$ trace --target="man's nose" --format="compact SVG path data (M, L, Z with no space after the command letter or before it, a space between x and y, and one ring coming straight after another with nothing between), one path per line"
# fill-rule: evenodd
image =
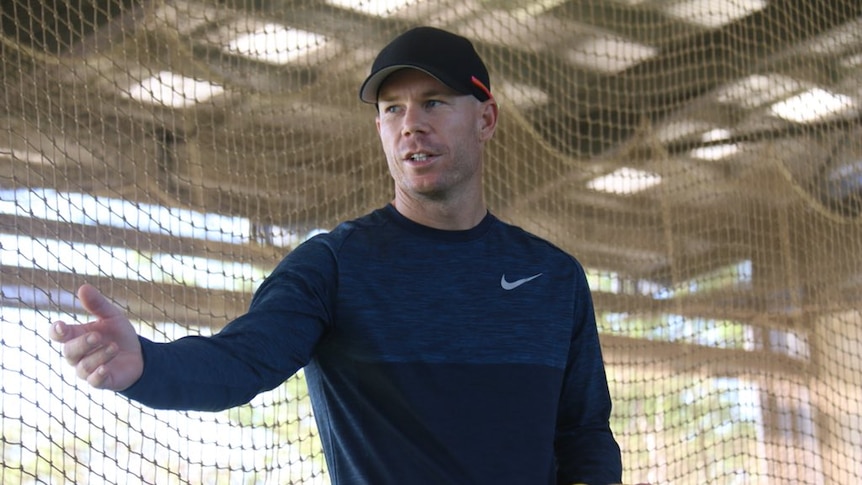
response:
M422 106L418 105L408 105L405 109L405 113L403 118L402 133L403 135L407 135L427 131L427 114Z

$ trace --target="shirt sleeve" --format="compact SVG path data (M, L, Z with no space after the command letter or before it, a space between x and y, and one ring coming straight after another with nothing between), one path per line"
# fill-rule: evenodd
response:
M233 321L212 337L189 336L167 343L156 343L141 337L145 372L135 384L120 394L150 407L162 409L216 411L247 403L259 393L275 388L309 362L317 343L331 320L336 282L336 263L333 251L321 240L311 240L292 251L276 268L254 295L248 312Z
M594 485L616 484L621 482L622 470L620 450L609 426L611 402L598 334L591 295L585 276L581 270L575 293L575 320L557 423L555 446L558 468L558 484L584 483Z

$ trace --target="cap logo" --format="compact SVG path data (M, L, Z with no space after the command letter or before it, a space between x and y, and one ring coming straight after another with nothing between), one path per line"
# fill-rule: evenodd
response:
M487 95L488 99L493 99L493 95L484 83L475 76L471 76L471 82L477 87L486 95Z

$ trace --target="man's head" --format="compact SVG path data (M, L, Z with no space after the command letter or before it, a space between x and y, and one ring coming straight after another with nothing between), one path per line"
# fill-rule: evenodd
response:
M482 184L483 151L485 145L494 135L499 109L489 90L488 72L468 39L434 28L420 27L402 34L383 49L374 62L371 73L360 89L360 99L377 107L376 126L395 186L394 205L402 214L417 222L442 229L465 229L474 226L485 214Z
M406 32L397 37L381 50L372 66L371 72L360 88L360 99L367 103L376 104L381 85L391 74L402 69L417 69L435 78L458 93L472 95L482 102L491 98L489 74L483 62L468 39L446 31L431 27L417 27Z

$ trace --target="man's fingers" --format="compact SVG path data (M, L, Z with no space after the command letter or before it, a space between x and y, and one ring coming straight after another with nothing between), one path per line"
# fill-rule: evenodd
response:
M82 355L75 363L76 371L79 377L86 380L92 384L94 380L100 383L104 381L104 377L107 373L107 367L117 354L117 347L113 344L104 346L99 343L94 343L94 338L87 343L90 349L87 353Z
M94 332L90 332L71 338L66 338L64 341L63 354L68 363L74 366L79 366L83 359L85 359L103 346L101 335ZM66 332L69 333L71 329L81 330L81 326L67 326ZM90 369L95 368L95 365L90 364ZM79 376L82 372L79 368ZM85 373L82 377L86 377Z
M57 342L64 343L74 339L86 333L86 331L84 327L80 325L69 325L62 321L57 321L53 323L50 334L51 339Z
M88 284L83 284L78 290L78 297L86 310L98 319L108 319L120 317L124 314L123 310L116 306L97 289L93 286Z
M80 324L68 324L62 321L55 321L50 328L50 338L63 344L63 354L67 362L76 369L77 376L96 388L118 390L128 388L140 377L143 369L143 362L140 344L134 329L124 311L114 304L93 286L85 284L78 289L78 296L84 307L94 318L91 322Z
M102 389L106 387L107 380L108 376L108 371L104 366L100 366L86 378L87 383L96 389Z
M49 335L51 339L57 342L64 342L67 337L67 333L68 329L65 323L61 321L57 321L52 324L51 330Z

